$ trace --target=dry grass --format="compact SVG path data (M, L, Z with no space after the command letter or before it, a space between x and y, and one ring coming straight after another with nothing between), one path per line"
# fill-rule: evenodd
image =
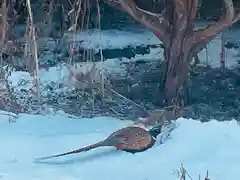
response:
M84 89L92 90L92 95L89 101L92 102L92 108L95 109L95 100L96 92L100 92L102 104L106 98L112 94L126 101L144 113L148 118L147 123L151 124L151 123L155 122L159 123L159 119L166 119L165 110L164 113L157 111L153 112L148 112L145 108L120 94L113 89L108 81L108 77L105 73L103 64L104 60L101 46L99 47L101 62L98 68L94 62L94 56L92 53L92 49L84 50L83 61L92 63L94 65L85 72L77 71L75 67L78 49L76 42L76 36L78 32L89 28L89 23L91 10L91 6L95 6L97 10L96 21L96 27L99 31L99 41L101 41L101 13L99 0L81 0L67 1L69 2L58 0L47 0L42 3L43 9L40 16L44 17L42 22L39 23L39 19L36 15L33 2L30 0L24 0L20 1L17 7L13 0L6 3L6 0L1 4L0 29L0 42L1 54L6 54L10 57L14 57L14 52L18 52L22 52L25 66L28 71L34 78L34 82L33 82L35 89L31 92L38 100L40 103L41 99L40 85L41 85L39 74L39 56L38 39L41 38L41 33L39 24L44 23L48 24L50 27L53 22L53 15L59 6L62 10L59 19L61 19L61 35L67 31L73 33L74 37L73 42L69 48L69 53L70 55L68 63L69 75L69 82L77 89L86 90ZM26 29L24 37L16 37L12 36L11 31L21 17L25 19ZM21 48L16 42L19 40L14 38L24 39L24 48ZM9 93L9 100L16 99L16 98L10 89L6 91ZM5 86L10 87L7 80L8 76L3 74ZM116 115L121 114L111 107L110 110L114 112ZM21 4L24 9L18 8ZM13 52L8 49L13 49L17 49ZM9 62L10 67L14 66L14 65ZM0 71L5 74L4 70Z
M26 0L27 7L29 16L29 20L28 23L30 31L29 34L30 39L32 42L33 47L29 49L31 49L31 51L30 51L33 57L32 61L34 62L35 68L33 68L35 84L36 86L37 97L40 98L40 87L39 72L39 68L38 53L37 48L36 35L34 23L33 19L33 15L31 6L31 2L30 0Z
M185 167L184 169L183 163L180 168L177 172L179 180L194 180L196 179L192 178L188 171L187 171ZM206 173L206 174L204 178L205 179L202 179L201 175L199 175L197 180L211 180L209 177L209 174L208 169Z
M95 6L97 10L96 23L95 27L99 30L99 41L101 41L101 17L100 4L98 0L75 0L71 1L55 0L49 0L41 1L42 7L41 17L45 17L39 23L39 17L34 17L39 13L33 13L37 10L31 0L23 0L18 3L14 1L8 1L4 0L1 4L0 17L0 38L1 60L1 65L6 64L14 69L15 64L22 64L34 78L34 83L35 89L30 93L37 97L40 103L41 99L39 69L39 54L40 54L38 46L38 39L41 38L41 26L38 26L44 23L50 26L53 22L53 16L58 7L62 9L62 14L60 14L61 24L60 35L63 35L67 31L74 34L74 39L69 48L69 53L70 55L68 63L69 71L69 81L73 81L76 89L92 89L92 95L91 100L93 103L92 107L95 107L94 103L96 91L94 89L101 93L101 101L104 101L107 91L108 91L134 104L138 108L143 109L142 107L122 96L110 87L105 72L104 72L102 47L100 46L98 50L100 51L101 65L99 69L95 65L86 72L79 72L73 71L77 57L75 53L78 52L78 47L75 42L78 31L82 31L89 28L90 15L92 6ZM25 35L22 37L13 36L12 29L14 29L20 19L25 19L26 28ZM90 50L84 50L83 57L83 61L89 62L93 63L94 60L91 48ZM2 69L1 73L6 87L10 87L7 80L8 76L4 69ZM19 61L15 56L16 53L24 55L20 58L25 60L22 62L13 63L13 61ZM13 94L9 95L9 100L15 99ZM18 41L22 41L22 38L24 42L23 46L19 45ZM3 59L3 54L8 56ZM11 92L10 88L7 92Z
M75 34L76 34L78 29L83 29L85 24L88 24L84 21L89 20L89 9L90 4L89 0L76 0L72 3L68 2L68 4L60 0L49 0L41 2L43 7L44 12L43 10L40 16L46 17L42 22L38 23L36 19L33 12L37 9L33 9L33 3L29 0L22 0L17 3L14 1L7 1L5 0L0 3L0 41L1 75L1 80L2 84L6 87L10 87L7 80L8 79L8 75L3 66L7 64L7 66L14 67L14 63L11 62L14 57L14 53L17 51L25 55L23 57L25 66L28 71L34 78L35 91L31 92L40 100L41 96L40 88L39 69L39 62L38 55L39 57L38 46L37 38L42 36L39 33L37 25L44 23L51 25L53 15L56 10L56 7L62 7L64 13L63 17L66 17L70 22L70 27L67 28ZM17 37L13 36L11 30L15 28L13 27L18 25L18 19L26 19L26 32L24 37ZM14 44L20 39L24 39L24 48L20 48L19 44ZM70 66L74 65L74 54L73 54L69 61ZM9 101L12 101L13 94L8 96ZM6 92L11 92L11 90L7 88ZM82 21L79 27L79 18ZM5 109L11 109L1 107L0 108ZM5 56L3 59L3 55L7 56L7 59ZM4 105L7 103L0 103ZM63 32L63 29L59 30ZM74 43L72 47L74 49ZM17 64L21 64L20 62Z
M40 100L41 98L39 72L39 66L38 37L42 37L38 32L38 26L39 22L35 21L34 12L31 0L25 0L19 1L24 9L20 8L14 4L15 1L9 1L3 0L0 4L0 63L1 61L0 74L1 86L7 87L4 89L0 89L0 109L18 113L23 111L21 106L18 102L7 81L9 73L3 65L3 61L9 60L13 56L15 52L23 52L24 56L24 63L28 70L34 78L35 89L36 97ZM95 109L95 89L101 93L102 101L103 101L107 94L112 93L129 102L134 106L144 112L147 116L144 118L139 118L139 122L147 126L147 125L158 124L163 125L171 119L178 117L180 111L175 109L169 111L167 108L163 110L156 110L149 112L136 103L120 94L113 89L111 87L104 72L103 61L102 46L99 47L102 64L100 68L97 68L95 62L89 70L84 73L84 72L74 70L77 47L74 40L69 49L70 55L68 66L69 68L69 82L73 81L76 89L88 89L92 90L92 108ZM72 32L75 36L77 32L89 28L90 13L91 7L93 1L87 0L75 0L71 1L55 0L48 0L42 2L44 10L41 15L45 17L41 23L45 23L51 25L53 21L53 15L56 10L56 6L62 8L61 21L61 27L58 33L62 36L65 31ZM14 37L11 33L11 29L18 24L19 17L26 20L26 32L24 37ZM97 22L96 27L99 31L99 41L101 41L101 14L99 2L100 1L96 0L94 5L97 7ZM182 165L179 170L179 179L182 180L193 179ZM86 62L92 62L94 61L93 57L92 50L86 50L83 57ZM17 38L24 39L25 44L23 49L17 44L18 40ZM121 114L112 108L109 108L118 115ZM7 54L8 58L4 59L2 54ZM7 67L12 67L11 61L9 61ZM10 118L16 118L16 116L8 114ZM208 172L204 180L209 180ZM198 179L201 180L200 174ZM28 12L25 15L24 12Z

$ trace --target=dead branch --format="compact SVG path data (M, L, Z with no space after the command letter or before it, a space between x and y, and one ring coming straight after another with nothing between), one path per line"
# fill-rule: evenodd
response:
M137 21L146 27L156 35L164 44L168 44L170 38L170 34L167 31L168 27L165 26L164 23L160 22L163 21L158 19L160 18L155 15L153 17L152 13L147 12L144 10L139 9L134 1L135 0L119 0L118 2L109 0L105 0L105 2L112 6L117 7L119 8L117 9L121 9L126 12L131 16Z
M144 108L135 102L131 100L120 94L114 90L107 86L106 88L111 92L126 100L140 109L145 115L149 115L149 112Z
M186 171L184 167L182 166L184 165L181 165L180 170L180 180L186 180Z
M40 87L39 72L39 68L38 53L37 48L36 35L35 28L33 22L33 15L31 6L31 2L30 0L26 0L27 7L29 16L30 23L30 27L31 33L30 35L33 41L33 54L35 65L35 69L34 76L36 85L37 93L38 98L40 98Z
M180 175L180 180L186 180L188 176L188 179L193 180L193 179L190 175L186 169L183 165L182 163L179 171ZM200 175L199 178L200 180Z
M198 44L201 42L205 43L206 44L211 40L214 38L222 31L226 28L230 26L234 23L240 20L240 14L235 15L234 9L233 2L232 0L223 0L225 9L225 12L222 18L217 22L207 27L208 28L198 30L194 32L193 41L194 44Z
M140 8L137 6L136 5L136 9L138 9L138 10L143 12L152 16L154 16L160 19L163 18L163 14L161 14L150 12Z
M7 116L11 117L15 119L19 116L18 115L13 113L7 112L0 112L1 115Z

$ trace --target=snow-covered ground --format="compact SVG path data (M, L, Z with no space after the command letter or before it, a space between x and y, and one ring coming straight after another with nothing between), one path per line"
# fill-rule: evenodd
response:
M207 123L201 123L195 120L181 118L177 120L177 126L171 134L170 138L165 141L161 146L158 142L153 148L141 153L133 155L125 152L118 152L112 148L104 148L98 149L72 156L68 156L50 160L39 163L33 160L39 157L46 156L70 150L99 141L115 130L128 125L133 122L115 119L108 117L101 117L89 119L80 119L76 117L71 117L63 113L50 114L45 116L37 115L20 114L15 123L9 123L9 117L0 113L0 180L95 180L99 179L110 180L117 180L128 179L141 180L145 179L152 180L162 179L167 180L172 180L179 179L177 171L183 163L193 179L198 179L199 173L203 179L208 169L211 180L224 180L228 179L235 180L239 179L240 175L239 169L240 163L240 147L239 142L240 132L240 128L235 120L228 122L220 122L213 120ZM135 31L127 31L109 30L103 32L100 41L98 32L84 32L77 35L77 41L83 40L82 45L87 48L121 48L129 45L154 44L159 44L158 40L152 33L143 30ZM150 60L163 59L162 49L151 49L150 53L143 56L139 55L131 59L123 58L121 62L119 59L107 59L103 65L105 69L111 73L124 73L124 69L120 68L122 61L136 61L140 59ZM52 82L68 84L68 70L64 64L53 67L40 70L40 79L43 86ZM220 62L221 40L219 36L208 44L208 54L204 49L200 54L201 64L208 64L214 67L220 67ZM13 72L8 79L12 86L18 89L28 89L32 88L32 77L26 72ZM231 68L237 65L239 49L227 50L226 59L227 67ZM234 30L234 33L227 32L227 36L238 41L239 30ZM67 35L67 40L72 41L71 36ZM85 69L85 66L80 67Z
M74 41L79 42L81 41L81 46L85 48L90 48L99 49L100 47L104 49L121 48L126 47L130 45L134 46L141 45L157 44L162 43L150 32L145 30L141 30L134 31L131 29L127 31L113 30L105 30L101 32L101 39L98 31L90 31L82 32L74 36L70 34L66 34L64 38L64 43L69 43ZM137 54L135 58L128 59L126 58L117 59L117 58L105 60L102 65L99 61L96 66L99 67L103 67L107 73L115 74L119 74L123 75L126 71L125 66L123 62L131 61L146 60L150 61L163 60L163 49L159 48L151 48L149 54L141 55ZM69 87L69 70L64 63L56 66L48 69L40 69L40 79L43 86L52 82L57 83L62 83ZM221 38L220 34L213 40L209 43L207 47L207 52L204 48L199 54L200 61L200 65L209 65L214 68L220 67ZM29 88L33 86L31 82L31 78L29 74L25 72L13 72L9 80L14 86L18 85L23 79L27 79L28 81L27 85L25 83L23 88L27 87ZM239 49L226 49L226 67L230 69L238 65L239 57ZM240 33L239 29L232 29L224 33L225 37L235 43L239 42ZM86 71L86 66L88 69L92 67L92 63L87 63L83 62L81 63L77 63L77 71Z
M159 44L161 43L157 37L152 33L146 30L141 30L133 31L132 29L128 31L110 30L101 31L101 36L98 31L94 31L82 32L75 36L68 34L66 36L66 42L73 41L78 41L76 42L83 41L81 45L86 48L91 48L98 49L99 47L111 49L116 48L121 48L126 47L129 45L135 46L140 45ZM216 38L209 43L207 47L207 52L205 49L199 53L201 64L207 64L213 67L213 68L220 67L221 38L221 33ZM234 67L239 59L235 56L239 54L239 50L233 49L226 49L226 67L230 68ZM132 60L136 60L140 58L143 59L150 60L163 59L163 50L159 48L160 49L151 49L151 53L142 56L140 55L135 58L130 59ZM231 42L239 44L240 40L240 30L235 28L236 29L232 29L225 31L224 36L227 40L231 40ZM202 27L206 26L206 22L200 22L197 27Z
M17 119L15 123L10 123L7 116L1 115L0 120L0 141L1 147L0 160L0 179L5 180L92 180L100 179L109 180L118 180L131 179L142 180L146 179L151 180L163 179L170 180L180 179L178 176L178 171L182 163L193 179L198 179L199 173L203 180L208 169L210 179L215 180L224 180L228 179L235 180L239 179L240 175L239 167L240 163L240 146L239 142L240 132L240 128L235 120L228 122L217 122L215 119L207 123L203 123L194 120L179 118L176 123L176 127L172 132L169 138L161 146L158 141L154 147L144 152L133 155L129 153L117 151L113 148L108 147L96 149L88 152L42 161L34 161L37 158L71 150L101 140L114 131L131 124L131 121L124 121L107 117L100 117L89 119L70 118L63 113L46 116L21 114Z

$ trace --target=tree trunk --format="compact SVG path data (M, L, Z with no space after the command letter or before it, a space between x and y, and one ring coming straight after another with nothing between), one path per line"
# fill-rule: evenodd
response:
M164 91L165 97L164 104L167 105L179 105L183 106L185 105L187 88L188 76L188 64L190 57L191 59L190 51L190 47L186 37L180 37L179 38L175 38L170 41L170 43L169 47L166 47L164 52L165 58L166 63L167 61L167 68L165 74Z
M166 71L163 82L164 83L165 105L177 105L184 106L186 101L186 96L188 81L188 73L189 63L193 56L194 56L204 48L208 42L216 37L218 33L240 20L240 11L236 13L234 9L233 2L232 0L223 0L224 9L224 13L218 22L214 23L203 29L194 30L194 24L198 11L202 5L202 0L178 0L164 1L165 3L164 10L156 14L137 7L136 0L120 0L116 1L108 0L103 0L110 5L115 7L116 6L126 12L136 20L156 35L163 43L165 47L165 52L164 52L166 64Z

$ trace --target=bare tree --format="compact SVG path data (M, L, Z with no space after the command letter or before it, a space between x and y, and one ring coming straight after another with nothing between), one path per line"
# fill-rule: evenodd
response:
M219 21L214 23L203 29L194 30L194 24L198 11L201 6L202 0L153 0L152 3L159 1L164 1L166 4L163 11L164 13L162 19L160 14L156 14L156 9L152 12L138 7L138 0L103 0L111 6L121 10L127 13L137 21L154 33L164 44L164 54L167 66L164 81L164 88L166 104L169 105L175 104L179 105L183 105L184 100L186 93L188 74L188 67L194 56L195 56L204 48L205 48L209 41L213 39L222 31L226 28L229 27L240 19L240 13L236 13L233 4L232 0L223 0L224 11Z

